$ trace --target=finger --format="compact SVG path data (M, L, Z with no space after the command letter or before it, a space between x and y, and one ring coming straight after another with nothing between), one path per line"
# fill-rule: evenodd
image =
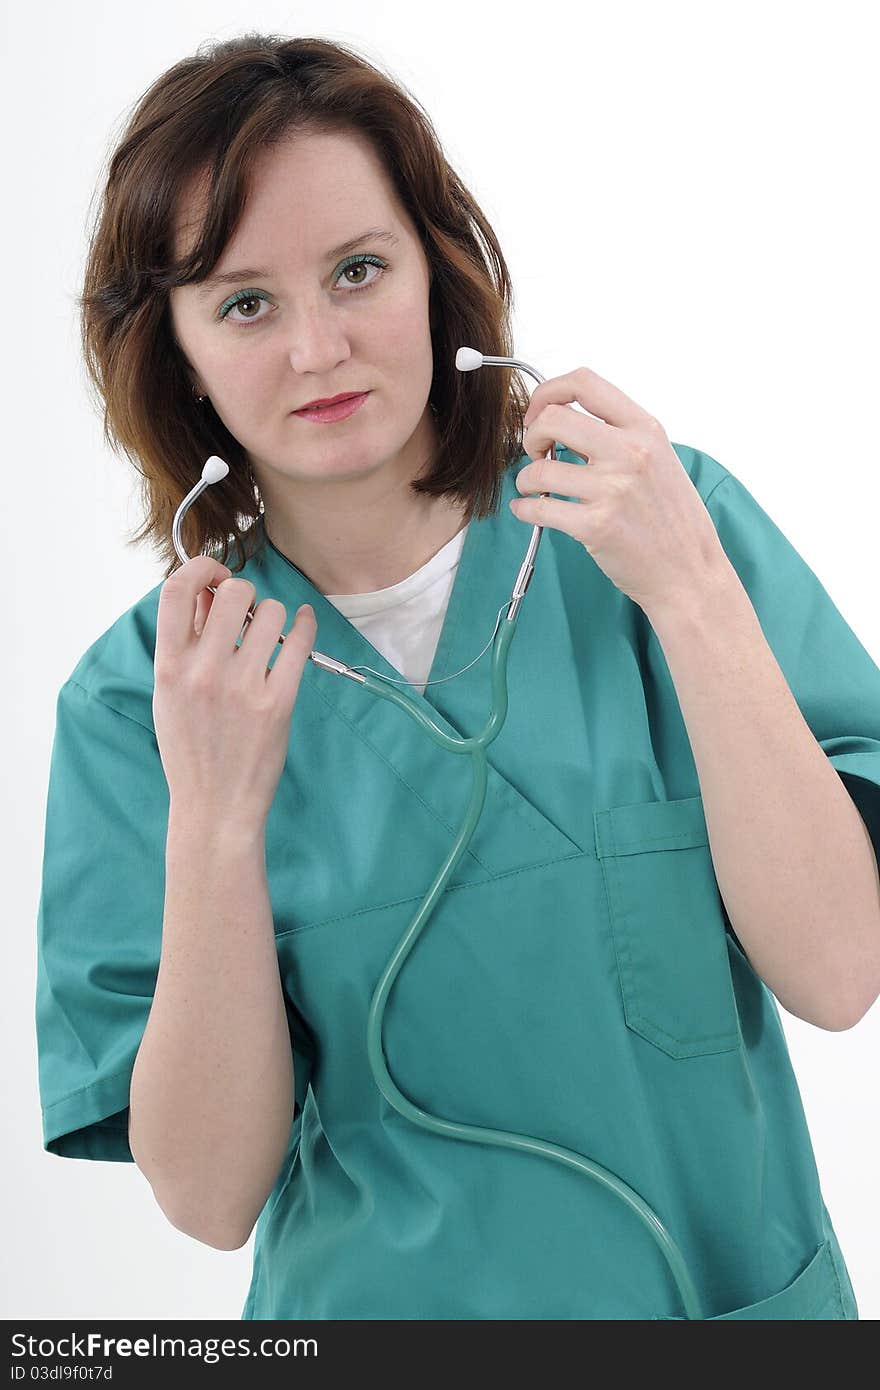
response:
M586 495L585 489L592 486L592 477L587 478L584 465L571 463L558 459L542 458L525 465L515 476L514 483L519 493L523 495L551 492L566 496Z
M611 426L622 427L637 424L647 416L645 410L623 391L587 367L579 367L566 374L545 380L537 385L531 395L529 405L524 417L524 424L530 424L545 407L552 403L565 405L576 402L591 414Z
M197 599L194 629L197 636L201 634L213 599L213 595L210 589L205 588L198 594Z
M157 614L157 646L170 654L182 653L195 641L195 620L199 597L208 585L217 586L231 576L231 571L211 556L199 555L192 557L166 579L160 592ZM208 593L207 601L213 597Z
M214 593L199 641L207 659L222 659L234 651L240 636L243 638L249 625L246 614L255 607L256 587L253 582L241 576L230 576L221 582Z
M571 502L549 497L529 497L512 500L511 508L516 518L532 526L536 525L561 531L586 545L587 539L585 523L584 501L589 500Z
M257 675L263 675L270 655L279 642L286 620L286 608L280 600L268 597L261 600L254 610L250 620L245 619L241 633L241 641L236 650L236 660L242 667L246 664L253 667Z
M313 609L307 603L298 609L289 632L285 635L281 649L271 669L267 668L267 680L274 685L280 684L290 699L295 701L305 665L313 649L317 631L317 621Z
M620 432L570 405L551 402L529 425L523 436L523 448L534 462L543 462L554 444L563 446L583 462L593 462L596 457L612 457L623 437Z

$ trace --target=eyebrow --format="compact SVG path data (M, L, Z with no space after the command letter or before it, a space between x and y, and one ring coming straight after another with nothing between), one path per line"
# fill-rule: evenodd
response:
M245 268L231 270L211 275L198 283L197 296L202 298L219 286L251 279L273 278L273 271L264 269ZM393 245L399 245L399 238L391 232L382 228L371 228L330 250L325 254L325 261L328 262L368 241L383 241Z

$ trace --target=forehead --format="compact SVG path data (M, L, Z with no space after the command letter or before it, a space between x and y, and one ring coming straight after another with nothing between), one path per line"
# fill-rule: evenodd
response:
M409 218L381 158L366 139L355 132L299 132L258 153L239 221L223 253L223 261L269 264L271 247L297 242L305 252L321 255L345 237L368 227L382 225L404 237L411 229ZM174 255L178 257L189 253L197 242L210 202L210 167L205 165L181 187L173 222Z

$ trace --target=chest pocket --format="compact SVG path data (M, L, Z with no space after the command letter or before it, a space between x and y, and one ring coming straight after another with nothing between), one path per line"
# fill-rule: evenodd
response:
M619 806L594 811L596 852L601 862L626 1023L629 1028L672 1057L681 1058L734 1050L740 1045L741 1035L727 952L724 909L714 872L701 796L684 799Z

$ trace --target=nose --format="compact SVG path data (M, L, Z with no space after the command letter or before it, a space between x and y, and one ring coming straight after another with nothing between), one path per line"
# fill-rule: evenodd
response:
M336 367L351 357L351 350L338 308L320 301L299 314L292 323L288 352L290 363L298 374L318 376L330 380Z

